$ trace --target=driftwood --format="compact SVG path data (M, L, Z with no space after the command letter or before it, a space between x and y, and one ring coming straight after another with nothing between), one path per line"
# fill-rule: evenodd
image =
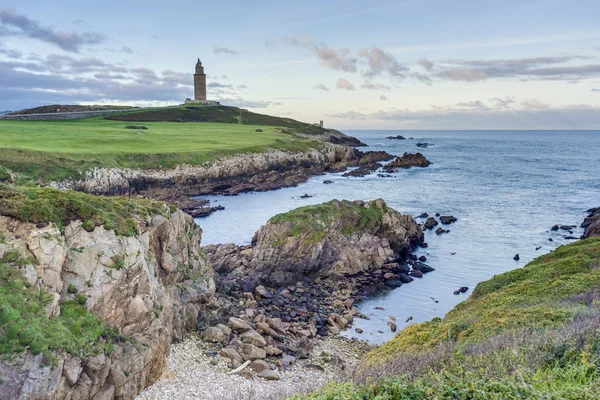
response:
M248 360L239 367L232 371L228 372L228 376L229 375L235 374L241 371L247 367L251 362L252 361Z

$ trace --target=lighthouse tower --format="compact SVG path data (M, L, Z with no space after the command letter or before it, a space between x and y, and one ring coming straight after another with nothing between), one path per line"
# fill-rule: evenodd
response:
M199 58L195 67L194 80L194 101L207 101L206 80L206 75L204 72L204 68Z

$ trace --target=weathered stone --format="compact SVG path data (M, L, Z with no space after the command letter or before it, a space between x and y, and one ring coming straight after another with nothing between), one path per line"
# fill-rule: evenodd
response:
M237 361L240 363L244 361L242 357L234 348L230 347L225 347L219 351L219 355L229 358L232 360Z
M273 296L272 295L269 290L264 287L263 285L260 285L255 288L255 295L259 298L270 298Z
M277 372L273 370L265 370L257 374L257 376L262 378L266 380L279 380L279 376Z
M254 345L259 347L263 347L267 345L267 343L265 339L259 334L256 331L252 330L248 330L241 335L240 338L244 343L250 343Z
M250 343L247 343L243 345L243 352L242 356L245 360L249 360L264 359L266 356L266 352L262 349Z
M246 331L254 328L247 322L240 318L234 317L230 317L228 323L228 325L233 331L240 332Z
M205 341L213 343L219 343L225 341L227 338L223 331L217 327L207 327L201 334L201 338Z
M263 348L263 349L268 356L278 356L282 354L283 352L283 351L275 347L271 346L267 346Z
M265 361L261 360L253 360L249 366L249 368L253 370L254 372L259 373L266 370L270 370L271 368L270 367Z

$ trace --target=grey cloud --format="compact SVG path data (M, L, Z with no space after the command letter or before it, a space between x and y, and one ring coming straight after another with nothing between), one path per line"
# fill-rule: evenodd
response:
M343 120L365 121L360 125L371 126L375 123L379 123L385 126L403 127L415 129L488 129L492 128L498 129L597 129L597 117L600 112L600 107L585 105L570 105L562 107L542 108L526 108L515 110L479 109L454 109L446 107L439 107L426 110L413 111L406 109L397 109L383 110L371 113L352 111L327 115L331 117Z
M417 63L427 71L431 71L433 67L433 63L425 58L422 59L418 61L419 62Z
M600 89L594 88L590 90L593 92L600 92Z
M57 31L50 27L41 26L40 22L29 19L27 16L16 14L13 10L5 9L0 9L0 22L5 26L0 31L0 36L23 36L40 40L44 42L53 44L66 51L78 53L83 46L98 44L106 40L107 36L103 34L88 32L81 33ZM6 26L15 28L18 30L9 30Z
M383 95L380 95L379 98L380 100L385 101L387 100L387 96Z
M22 59L23 57L23 53L19 51L15 50L7 49L0 47L0 54L4 54L5 55L9 58L14 59Z
M544 103L543 103L538 100L534 98L530 99L527 99L520 103L524 108L537 109L550 109L551 105Z
M240 90L247 89L248 89L248 86L246 85L240 85L236 86L236 89Z
M456 104L458 107L471 108L483 109L488 108L482 101L478 100L475 101L461 102L460 102Z
M325 84L320 83L313 87L313 89L325 91L329 91L331 90L324 85Z
M348 80L341 78L339 78L336 83L336 88L339 89L353 91L355 90L355 86L348 81Z
M349 72L357 72L356 59L350 57L350 51L347 49L342 49L338 51L324 46L316 47L312 50L322 65L323 65L335 70L339 70Z
M226 47L222 47L214 46L213 49L213 53L216 54L226 54L235 55L239 53L240 52Z
M430 76L429 75L418 72L411 72L407 74L409 78L417 80L428 85L432 85L432 80Z
M573 56L541 57L517 59L473 60L447 60L440 63L436 76L448 80L472 82L496 78L509 78L551 80L575 80L596 77L600 72L600 64L575 65L555 66L559 64L588 60L594 57L577 55Z
M368 90L391 90L391 87L382 84L374 83L368 80L366 80L362 86L361 84L361 88Z
M233 87L233 85L229 84L225 84L218 82L211 82L207 84L207 87L212 88L216 88L225 89L223 88L232 89Z
M408 70L405 66L398 62L391 53L386 52L378 47L374 46L370 48L363 48L358 51L358 56L366 59L369 69L363 72L364 75L369 77L381 75L386 73L393 77L403 78Z
M504 98L504 99L495 97L497 98L493 98L489 100L493 102L493 103L496 108L508 108L512 104L516 101L515 100L511 98Z

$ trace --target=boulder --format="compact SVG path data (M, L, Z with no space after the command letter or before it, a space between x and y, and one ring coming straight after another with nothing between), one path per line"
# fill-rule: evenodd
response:
M203 340L209 342L213 343L217 343L224 342L224 341L229 338L224 334L222 330L217 327L208 327L200 335Z
M263 285L260 285L255 288L255 294L259 299L264 298L270 298L273 296L272 295L269 290L264 287Z
M252 361L258 359L262 359L266 358L266 352L262 349L250 343L247 343L243 345L242 350L242 357L246 360L250 360Z
M279 380L279 376L277 372L273 370L265 370L257 374L257 376L266 380Z
M413 269L420 272L425 273L431 272L436 270L434 268L424 263L417 261L413 264Z
M259 373L263 371L270 370L272 369L270 367L265 361L261 360L255 360L250 363L249 368L253 370L254 372Z
M437 220L433 217L429 217L426 221L424 225L424 228L427 229L434 229L432 228L438 225L438 224Z
M240 336L240 340L245 343L250 343L254 345L259 347L263 347L267 345L267 343L265 339L259 334L255 331L251 329L245 332Z
M219 355L230 359L239 363L243 363L243 359L242 357L237 350L232 347L226 347L219 351Z
M440 216L440 222L443 224L450 224L457 221L457 220L458 219L453 216Z
M432 164L431 162L425 158L422 154L418 152L414 154L412 154L405 152L402 157L397 157L391 162L384 166L384 170L388 172L392 172L400 168L405 169L413 167L426 167Z
M589 215L585 219L581 226L581 227L586 228L582 238L586 238L596 236L600 236L600 208L593 208L588 211Z
M240 332L241 332L253 329L248 322L247 322L240 318L234 317L230 317L228 323L229 329L230 327L233 331Z

